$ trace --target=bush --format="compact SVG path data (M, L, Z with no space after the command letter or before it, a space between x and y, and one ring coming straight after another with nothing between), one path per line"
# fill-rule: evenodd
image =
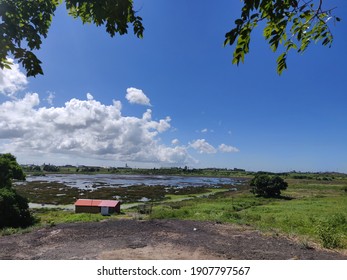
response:
M277 176L271 176L264 174L257 174L252 180L250 184L252 187L251 192L256 195L258 196L265 197L280 197L281 193L281 190L283 190L287 189L288 185L281 177Z
M29 211L28 202L25 198L16 193L15 190L6 188L0 188L0 228L9 227L26 227L32 225L34 221Z
M25 180L25 176L22 169L18 164L15 157L10 154L0 154L0 228L9 227L26 227L33 224L34 220L31 215L29 211L28 203L27 199L23 197L16 193L12 186L12 179Z

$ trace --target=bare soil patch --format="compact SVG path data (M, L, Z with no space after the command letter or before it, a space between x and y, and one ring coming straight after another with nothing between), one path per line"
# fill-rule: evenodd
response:
M265 235L258 231L245 227L240 227L229 224L218 224L211 222L172 220L152 220L148 221L126 220L107 220L102 222L63 224L52 227L35 230L29 233L0 237L0 259L54 259L58 260L81 259L124 259L128 260L141 259L237 259L279 260L292 259L347 259L346 255L331 251L308 247L289 239L274 235Z

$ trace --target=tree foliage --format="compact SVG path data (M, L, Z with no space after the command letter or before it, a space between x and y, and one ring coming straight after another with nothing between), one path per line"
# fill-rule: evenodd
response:
M7 227L25 227L30 225L33 223L33 219L30 213L27 199L23 197L16 193L12 186L12 179L24 180L25 176L21 168L18 164L15 157L10 154L0 154L0 228Z
M8 154L0 154L0 188L11 188L12 186L12 179L23 180L25 180L25 175L22 169L18 163L17 162L15 157L11 154L7 153Z
M52 172L59 172L60 170L61 169L57 166L49 164L47 165L48 164L44 164L43 167L43 171Z
M281 177L277 176L271 176L264 174L257 174L251 181L250 185L252 186L251 192L258 196L267 197L280 197L281 193L281 190L283 190L287 189L288 185Z
M243 5L240 18L235 20L235 27L225 35L225 45L235 45L235 49L233 55L233 63L238 65L240 62L244 62L245 55L250 51L251 32L259 25L264 26L263 35L268 42L273 52L277 51L280 45L282 45L282 52L277 59L277 71L280 75L287 66L286 60L289 51L293 49L299 53L303 53L311 43L321 41L322 45L330 47L333 41L333 37L328 24L331 21L336 22L341 21L339 17L334 16L332 12L336 8L323 9L323 0L248 0L243 0Z
M340 18L333 15L334 8L323 9L323 0L242 0L243 4L240 18L235 20L235 27L225 34L224 45L235 45L232 63L239 65L240 62L244 62L245 55L250 51L251 32L263 22L264 29L263 34L274 53L282 45L282 52L277 59L277 70L280 75L287 66L286 60L289 51L293 49L300 53L304 52L311 43L321 41L323 45L332 46L333 36L327 23L340 21ZM33 52L41 47L42 39L47 37L48 31L57 7L62 4L63 0L0 0L0 68L11 68L11 61L7 58L12 56L22 64L28 76L35 76L43 73L41 62ZM122 35L128 33L129 25L133 25L133 32L137 37L142 38L144 30L142 19L133 8L133 0L64 0L68 12L72 17L81 19L83 23L92 23L98 26L105 26L106 31L112 37L118 34Z
M0 0L0 68L11 68L11 62L7 58L11 55L22 64L26 71L28 76L35 76L43 73L41 62L32 51L40 49L42 42L42 38L46 38L56 9L64 1L60 0ZM143 36L144 28L142 24L142 18L137 15L133 8L133 0L65 0L64 3L69 14L75 18L80 18L83 23L93 23L97 26L105 26L107 32L113 37L117 33L121 35L128 33L129 24L133 25L134 34L139 37Z
M33 217L32 217L28 207L28 203L27 199L17 193L15 190L7 188L0 188L0 228L9 227L26 227L32 225L34 221Z

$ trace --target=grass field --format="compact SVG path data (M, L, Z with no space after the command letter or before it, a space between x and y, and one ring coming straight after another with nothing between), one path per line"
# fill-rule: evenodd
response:
M218 222L228 222L249 225L266 232L274 234L283 234L300 239L303 243L312 242L318 243L327 248L347 248L347 193L345 189L347 182L343 180L326 182L316 181L289 180L289 187L283 194L283 198L279 199L267 199L256 197L251 194L247 190L234 193L230 192L207 198L162 204L155 207L153 212L150 218L169 218L203 220L210 220Z
M343 177L326 180L315 178L295 179L287 178L288 189L282 193L282 199L256 197L250 193L248 186L241 187L238 191L231 191L227 189L212 189L195 193L166 194L164 200L154 201L151 215L138 215L136 205L132 208L122 210L122 215L104 217L98 214L76 214L70 211L56 210L35 210L34 215L40 221L37 226L53 226L57 223L99 221L106 218L117 219L131 218L152 219L179 219L209 221L214 221L220 223L234 223L251 226L269 234L283 235L297 239L305 246L314 243L326 248L347 248L347 180ZM7 229L2 231L2 234L11 234L13 230Z

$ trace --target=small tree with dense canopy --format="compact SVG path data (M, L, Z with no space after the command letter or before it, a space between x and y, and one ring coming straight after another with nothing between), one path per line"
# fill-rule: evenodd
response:
M251 181L250 185L252 186L251 192L257 196L266 197L280 197L281 195L281 190L283 190L287 189L288 185L281 177L277 176L271 176L264 174L257 174Z

